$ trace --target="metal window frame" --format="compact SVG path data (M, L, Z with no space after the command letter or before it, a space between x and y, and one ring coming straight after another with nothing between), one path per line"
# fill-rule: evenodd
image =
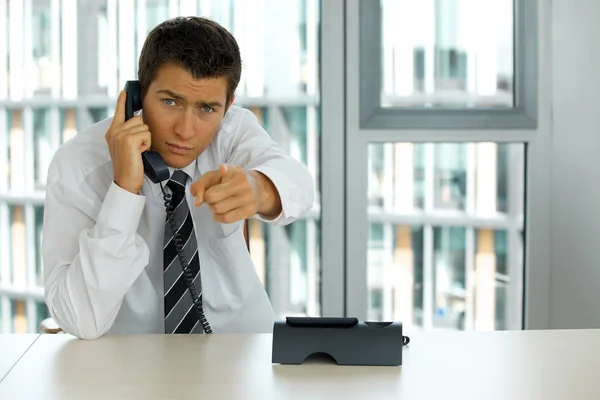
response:
M510 325L512 329L547 329L551 318L549 312L551 227L550 178L551 161L549 154L551 147L552 114L551 93L551 5L541 0L518 0L515 9L519 20L516 24L516 63L517 87L521 86L525 91L519 94L526 104L519 108L491 113L484 109L464 110L457 114L443 110L381 110L371 106L379 103L379 85L373 85L373 77L364 67L368 60L370 69L378 70L372 62L380 59L364 50L375 48L379 42L368 42L360 33L379 31L365 23L377 15L380 5L368 0L346 0L345 50L346 54L345 123L345 159L352 162L346 162L345 197L345 258L346 314L363 319L367 317L368 294L366 285L367 271L367 227L369 222L368 205L365 189L368 185L368 144L375 142L411 142L432 143L455 142L474 143L478 142L521 143L525 146L524 197L524 225L523 236L526 242L523 252L523 275L518 283L522 288L522 308L512 315L516 322ZM428 249L432 243L431 230L426 228L424 237L425 266L430 263ZM366 100L363 89L370 86L376 88L377 94ZM425 267L425 280L431 279ZM428 295L426 287L423 293L427 302Z
M360 128L365 129L535 129L537 125L537 50L537 1L514 0L514 79L513 108L436 109L400 108L384 108L380 106L382 74L381 50L382 46L381 30L382 24L381 20L382 10L381 1L365 0L358 0L360 18L359 22L360 70Z
M345 0L321 0L321 50L320 54L321 110L320 166L321 208L321 288L320 292L322 316L343 316L347 314L347 297L350 293L346 281L346 194L346 181L345 136L346 132L345 51Z

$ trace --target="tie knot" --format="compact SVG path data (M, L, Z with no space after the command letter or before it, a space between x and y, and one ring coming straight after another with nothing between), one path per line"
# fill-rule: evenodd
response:
M180 170L175 170L173 174L170 179L170 181L173 181L185 187L185 186L188 176L184 171Z
M189 176L184 172L180 170L176 170L171 177L167 183L167 187L171 189L174 199L182 199L185 192L186 181Z

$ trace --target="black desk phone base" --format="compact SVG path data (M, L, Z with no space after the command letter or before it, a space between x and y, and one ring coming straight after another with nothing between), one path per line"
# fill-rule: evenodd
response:
M287 317L285 321L276 321L273 330L272 362L282 364L301 364L309 357L316 354L325 354L334 359L338 365L366 365L397 366L402 365L402 348L409 343L409 338L403 335L401 322L381 322L361 321L353 317Z

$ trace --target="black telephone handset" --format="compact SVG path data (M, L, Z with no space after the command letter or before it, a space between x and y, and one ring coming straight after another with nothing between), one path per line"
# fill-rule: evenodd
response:
M154 183L159 183L163 193L168 222L169 222L174 238L173 238L178 256L182 265L183 275L193 301L198 319L205 333L209 334L213 333L209 323L205 316L202 305L202 297L198 293L193 282L193 275L189 267L187 259L184 250L184 244L179 233L176 226L171 194L165 191L162 182L170 179L170 173L166 164L158 152L147 150L142 153L142 157L145 175ZM127 93L125 109L125 122L133 117L134 113L142 108L141 89L139 81L135 80L127 81L124 89Z
M142 153L142 156L144 171L147 177L154 183L158 183L169 179L170 175L167 165L162 158L159 153L148 150ZM125 108L125 121L126 121L133 117L135 112L140 110L142 108L141 89L139 81L135 80L127 81L124 89L127 94Z

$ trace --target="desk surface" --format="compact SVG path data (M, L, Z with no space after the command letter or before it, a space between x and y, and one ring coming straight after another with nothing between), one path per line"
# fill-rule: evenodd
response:
M0 334L0 383L6 375L19 359L39 336L39 334Z
M107 336L94 341L82 341L67 335L41 335L0 385L0 398L89 399L335 399L478 399L576 400L600 399L600 330L496 332L482 333L431 333L411 335L411 344L404 349L403 367L360 367L338 366L323 362L312 362L298 366L271 364L271 335L155 335Z

